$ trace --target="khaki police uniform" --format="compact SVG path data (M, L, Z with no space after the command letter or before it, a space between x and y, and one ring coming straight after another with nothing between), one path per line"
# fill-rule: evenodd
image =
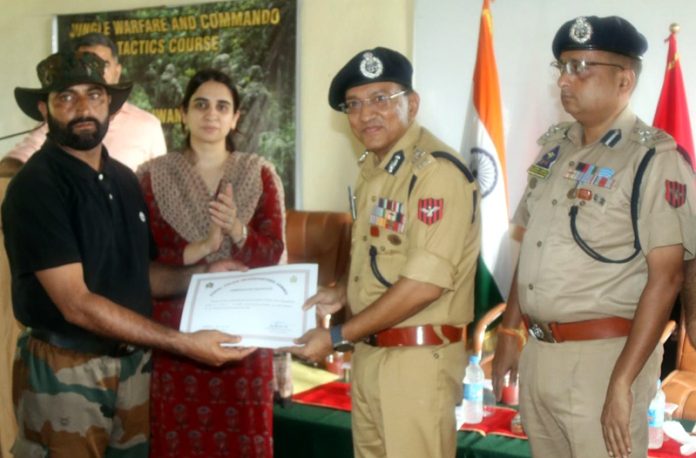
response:
M356 188L357 218L353 224L351 264L347 299L354 315L367 308L401 277L434 284L444 289L442 296L417 314L399 323L397 327L446 324L462 327L472 320L474 276L480 242L477 188L472 177L464 174L450 161L433 157L434 151L454 152L415 122L380 163L375 153L366 153L362 161ZM461 385L466 362L464 343L457 342L438 346L417 346L381 348L358 342L353 358L353 377L352 396L353 435L356 457L453 457L456 451L456 438L454 408L461 398Z
M646 125L627 108L598 142L582 146L583 129L577 122L555 125L540 139L541 153L528 171L528 185L514 217L514 223L526 228L518 268L518 291L522 313L539 322L571 322L611 317L632 319L647 280L648 270L646 256L653 248L678 244L684 245L686 258L692 258L696 250L694 177L689 165L677 151L673 139L662 131ZM522 354L520 362L520 408L534 457L594 457L607 456L600 421L610 375L627 339L621 338L553 343L530 339ZM658 345L631 387L634 395L630 427L632 436L633 456L645 456L647 451L647 406L654 395L663 349ZM571 232L569 210L577 205L577 233L595 251L606 258L623 259L634 253L634 239L630 209L633 184L639 164L647 152L654 147L655 153L648 165L641 184L637 218L641 252L626 263L600 262L582 251Z

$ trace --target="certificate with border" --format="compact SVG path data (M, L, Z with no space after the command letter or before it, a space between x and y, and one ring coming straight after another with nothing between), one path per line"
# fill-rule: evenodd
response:
M300 337L308 330L316 327L315 310L302 311L302 305L306 299L316 293L318 268L317 264L290 264L252 269L245 272L228 272L197 274L192 276L185 301L179 330L186 332L213 329L242 337L241 342L232 345L248 347L275 348L293 345L293 339Z

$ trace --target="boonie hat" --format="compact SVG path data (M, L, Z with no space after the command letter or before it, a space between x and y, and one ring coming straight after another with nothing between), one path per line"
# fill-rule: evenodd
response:
M394 50L382 47L377 47L372 49L365 50L358 53L336 74L331 83L329 91L329 104L333 109L340 111L339 105L345 101L345 94L348 89L366 84L378 82L393 82L398 83L408 89L412 89L412 79L413 69L411 64L405 56Z
M95 54L88 52L62 51L51 55L39 63L37 67L37 74L42 87L37 89L16 87L14 91L15 98L21 110L30 117L39 121L43 121L43 117L38 108L38 101L46 101L48 93L59 91L78 84L96 84L104 87L111 98L108 113L113 114L118 111L128 98L132 87L132 83L107 84L103 76L106 62Z
M574 50L601 50L623 55L640 60L646 51L648 46L646 38L628 21L618 16L603 17L591 16L581 16L564 23L557 32L552 44L553 55L557 60L563 51Z

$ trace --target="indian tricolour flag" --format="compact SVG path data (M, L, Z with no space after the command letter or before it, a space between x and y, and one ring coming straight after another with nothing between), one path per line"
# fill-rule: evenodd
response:
M469 164L478 181L481 197L482 243L476 281L476 298L475 315L477 319L491 307L506 300L512 276L512 262L510 248L506 169L501 102L498 77L493 46L492 23L489 0L484 0L481 15L477 56L473 79L472 92L466 121L462 147L462 155Z

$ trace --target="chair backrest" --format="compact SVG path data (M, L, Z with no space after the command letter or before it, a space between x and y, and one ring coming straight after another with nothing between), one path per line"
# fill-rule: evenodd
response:
M11 277L4 242L4 236L0 221L0 405L5 407L0 409L0 457L11 457L10 450L17 433L17 427L12 407L12 370L17 338L21 329L19 324L14 317L11 300ZM0 204L4 200L5 192L10 179L0 176Z
M682 312L682 317L679 324L677 353L676 360L676 368L679 370L687 371L696 373L696 350L686 334L685 320Z
M319 264L318 282L320 286L327 286L336 282L347 271L350 253L352 219L349 213L318 211L304 211L288 210L286 216L286 238L288 258L288 263L310 262Z
M489 310L479 319L474 328L472 339L472 352L481 355L486 331L489 326L505 311L506 303L500 303Z
M677 405L676 410L672 414L674 418L678 418L692 420L696 420L696 351L690 341L686 333L684 314L684 310L682 308L678 334L676 362L676 369L667 375L663 381L662 387L666 395L666 401ZM662 342L666 341L666 330L661 339ZM674 321L670 321L672 324L674 329Z
M488 328L494 321L500 317L505 310L506 306L506 303L500 303L489 310L476 322L471 339L471 349L472 354L477 354L481 357L480 364L484 372L485 378L491 378L492 362L494 355L493 353L484 352L484 342Z

